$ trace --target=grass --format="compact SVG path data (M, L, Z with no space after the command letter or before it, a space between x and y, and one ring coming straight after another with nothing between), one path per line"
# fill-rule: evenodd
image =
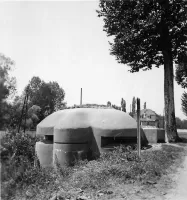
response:
M87 160L81 161L77 161L74 166L69 167L67 166L62 167L58 166L54 169L43 169L37 165L34 149L35 139L28 135L15 135L10 134L2 140L3 151L1 149L1 169L2 177L1 175L2 187L2 199L22 199L26 198L33 199L48 199L55 193L61 191L60 196L65 198L70 197L75 197L78 195L76 191L84 190L85 191L94 193L100 190L104 190L110 187L112 183L120 184L137 183L146 184L151 181L155 181L159 180L161 176L167 173L167 169L174 164L175 161L182 156L184 152L184 148L171 145L162 144L162 148L157 150L146 150L142 151L141 159L137 156L137 152L129 146L121 146L110 152L101 154L99 159L88 162Z

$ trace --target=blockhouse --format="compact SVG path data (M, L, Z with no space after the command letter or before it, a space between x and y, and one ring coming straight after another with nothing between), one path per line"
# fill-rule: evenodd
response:
M122 143L135 143L137 136L137 123L131 116L124 112L118 110L112 109L83 108L77 108L71 109L58 111L48 116L43 121L38 124L37 128L36 135L41 136L45 139L36 143L36 152L40 162L41 166L52 166L56 160L62 165L65 164L69 164L76 159L85 157L89 159L95 158L99 156L101 152L105 152L112 149L113 147ZM141 136L142 142L147 143L147 140L144 134L143 130L141 130Z

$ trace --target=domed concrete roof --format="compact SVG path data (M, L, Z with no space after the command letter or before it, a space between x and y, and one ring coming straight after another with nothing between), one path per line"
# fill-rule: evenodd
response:
M87 128L87 127L111 130L116 129L114 130L121 129L136 129L137 127L136 121L128 114L124 112L118 110L112 109L108 109L88 108L77 108L73 109L70 109L58 111L50 115L38 124L36 134L39 135L53 135L54 128L55 129L68 129Z

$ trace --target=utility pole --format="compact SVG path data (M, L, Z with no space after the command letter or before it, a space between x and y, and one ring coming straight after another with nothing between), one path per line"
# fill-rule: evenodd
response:
M140 158L141 150L141 142L140 127L140 100L141 99L137 98L137 147L138 155Z
M81 88L80 101L80 105L82 105L82 88Z
M23 105L21 115L19 124L18 129L18 133L19 133L21 126L22 121L24 112L24 108L26 108L25 113L25 118L24 129L24 133L25 131L26 122L27 110L28 96L28 89L26 89L26 92Z
M21 114L20 122L18 128L18 133L19 133L21 126L23 115L25 105L26 101L26 94L24 100L24 101Z
M28 102L28 92L27 90L26 96L26 100L25 113L25 117L24 128L24 132L25 134L26 126L26 120L27 116Z

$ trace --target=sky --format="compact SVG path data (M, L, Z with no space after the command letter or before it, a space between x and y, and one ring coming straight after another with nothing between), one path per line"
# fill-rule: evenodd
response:
M113 104L120 106L122 98L126 99L128 113L130 110L130 105L134 96L140 98L142 108L145 101L148 108L152 109L158 114L163 114L164 102L164 77L163 66L147 71L141 71L137 73L130 73L127 65L117 63L115 57L110 55L109 39L103 29L104 23L102 19L97 17L98 1L80 1L36 2L21 1L19 2L0 2L0 52L14 60L16 64L12 70L11 75L16 77L18 94L21 94L24 88L33 76L38 76L46 82L55 81L65 90L65 100L68 106L80 103L80 90L82 87L83 93L83 103L89 103L106 104L108 100ZM186 118L181 109L181 96L184 91L175 81L174 85L175 93L175 104L176 116L182 119Z

